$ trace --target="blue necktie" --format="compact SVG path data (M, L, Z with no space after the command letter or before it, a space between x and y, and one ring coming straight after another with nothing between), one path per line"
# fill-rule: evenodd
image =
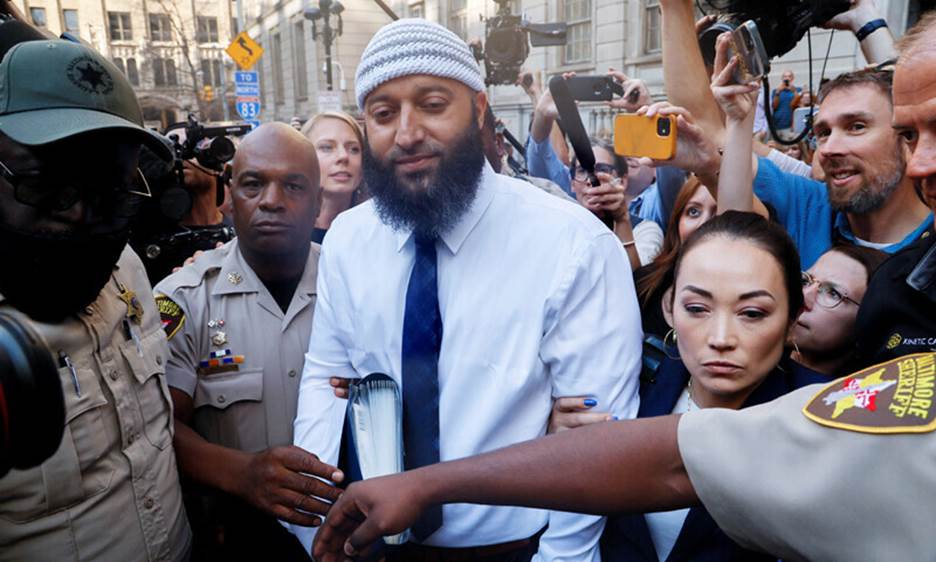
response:
M402 385L403 407L404 465L407 470L440 462L438 362L442 338L442 324L437 293L437 260L434 239L415 237L416 247L415 259L406 294L402 343ZM423 541L442 525L442 506L435 506L425 512L411 529L417 541Z

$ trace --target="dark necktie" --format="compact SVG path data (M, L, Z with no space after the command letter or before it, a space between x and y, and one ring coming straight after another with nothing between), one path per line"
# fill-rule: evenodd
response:
M402 343L402 385L403 405L404 465L407 470L440 462L438 362L442 338L442 325L437 292L437 264L435 240L416 237L416 248L415 259L406 294ZM435 506L425 512L411 529L417 541L423 541L442 525L442 506Z

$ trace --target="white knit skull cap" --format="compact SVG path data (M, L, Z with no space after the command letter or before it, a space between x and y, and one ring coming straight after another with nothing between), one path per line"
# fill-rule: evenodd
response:
M373 37L365 49L356 73L356 96L359 107L363 110L366 97L383 83L403 76L423 74L458 80L476 92L484 89L484 83L479 66L467 44L453 32L438 24L419 18L397 20L381 28Z

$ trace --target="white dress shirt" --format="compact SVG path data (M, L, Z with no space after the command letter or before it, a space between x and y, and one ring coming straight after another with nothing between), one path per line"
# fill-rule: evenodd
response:
M554 396L595 396L601 409L623 418L636 416L642 335L639 311L627 257L617 238L586 209L529 187L519 180L496 174L486 163L474 203L458 223L437 242L438 294L444 330L439 361L440 411L440 455L442 462L474 455L545 435ZM338 216L325 238L319 266L318 299L300 388L294 443L333 465L337 460L347 400L335 398L328 377L358 378L382 371L401 384L401 352L405 297L416 249L410 232L395 231L380 221L371 200ZM604 518L521 508L457 504L444 506L444 525L424 542L428 545L454 547L489 545L527 538L551 523L541 542L542 559L577 561L600 560L597 544L604 526ZM314 536L314 529L291 527L308 549Z

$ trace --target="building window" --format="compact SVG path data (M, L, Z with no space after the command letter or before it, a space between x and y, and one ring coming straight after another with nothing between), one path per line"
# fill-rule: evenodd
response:
M467 0L449 0L448 13L448 28L463 39L467 38Z
M644 11L644 53L649 54L662 52L661 25L661 12L659 0L646 0Z
M409 5L409 17L414 18L424 18L425 10L424 6L424 2L417 2Z
M201 62L202 80L204 85L221 86L222 84L222 73L223 71L221 61L217 59L202 59Z
M285 99L283 70L282 67L282 52L281 35L277 33L273 35L273 48L272 57L274 89L274 95L275 103L280 104L284 103Z
M174 86L178 85L176 73L175 61L170 58L154 58L153 63L154 85L158 87Z
M130 14L127 12L108 12L109 36L111 41L132 40L132 31Z
M153 41L157 41L168 42L172 41L172 32L170 19L167 14L149 14L150 39Z
M46 12L45 8L39 7L30 8L30 14L33 24L38 27L43 28L47 27L47 21Z
M128 58L126 61L126 65L127 75L128 79L133 86L139 86L140 82L138 70L137 65L135 58Z
M562 4L562 13L568 25L567 42L563 51L563 63L566 64L590 61L592 56L592 43L591 0L565 0Z
M197 16L197 43L217 43L219 39L217 18L213 17Z
M132 86L139 86L139 77L135 58L128 58L125 62L123 58L118 57L113 59L115 65L128 79Z
M65 9L63 12L63 16L65 28L65 31L77 33L81 30L80 29L78 14L78 11L73 9Z
M294 73L295 95L297 99L303 100L308 98L308 79L304 27L303 22L300 20L294 24L292 40L293 40L293 55Z

